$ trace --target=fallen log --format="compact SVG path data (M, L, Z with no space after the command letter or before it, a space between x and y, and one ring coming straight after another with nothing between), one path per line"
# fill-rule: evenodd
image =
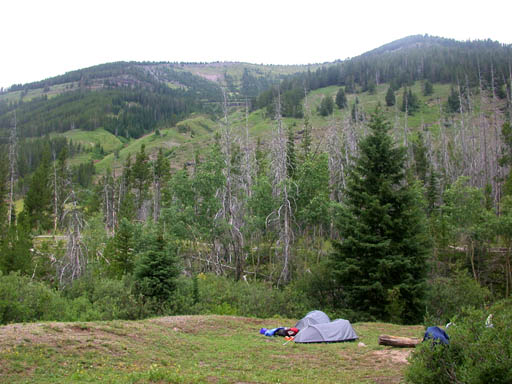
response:
M396 336L386 335L380 335L379 337L378 344L381 345L397 347L408 348L413 348L422 341L417 338L400 337Z

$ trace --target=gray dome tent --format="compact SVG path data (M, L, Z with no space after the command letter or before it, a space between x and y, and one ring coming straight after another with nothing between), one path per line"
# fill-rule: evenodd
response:
M294 340L297 343L335 342L356 340L358 337L348 320L338 319L328 323L310 324L299 331Z
M307 327L308 325L315 324L329 323L330 321L329 317L323 312L318 310L314 310L314 311L309 312L305 317L298 321L294 328L296 328L300 330Z

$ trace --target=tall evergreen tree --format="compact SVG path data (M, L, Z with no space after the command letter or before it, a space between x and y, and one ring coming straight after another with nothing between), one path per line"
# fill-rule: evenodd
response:
M6 201L8 190L8 182L7 178L9 173L8 172L9 167L8 166L7 157L5 156L5 152L0 153L0 240L5 234L5 229L8 224L8 209Z
M430 80L426 80L424 84L423 90L423 94L426 96L429 96L433 94L433 86Z
M134 257L133 253L134 249L134 242L133 237L134 227L126 218L122 218L119 224L119 226L115 235L110 241L107 247L108 249L107 256L110 260L109 271L113 277L120 278L126 274L129 274L133 272L134 264Z
M159 220L158 219L160 214L161 202L161 192L162 186L168 182L170 175L170 166L169 162L165 157L161 148L160 147L157 158L153 165L153 218L155 222Z
M148 194L151 177L151 166L148 155L145 152L145 146L146 145L142 144L139 152L137 153L135 162L133 165L131 175L133 179L133 185L136 191L136 203L137 209L141 209L142 205Z
M176 289L176 280L180 271L178 261L176 248L165 242L162 235L160 233L155 240L151 250L143 253L137 263L135 270L135 275L138 285L140 293L144 296L156 300L158 304L163 305L171 299Z
M135 199L133 194L131 190L132 184L132 170L131 161L130 157L128 157L124 166L122 176L120 181L119 190L119 210L118 215L120 219L124 217L131 221L134 218L135 206Z
M32 228L36 228L39 230L47 230L51 228L52 200L52 192L50 181L50 157L48 149L44 154L41 162L32 177L28 192L24 201L24 208L29 218Z
M413 152L415 167L415 172L417 177L421 180L424 185L427 183L427 173L429 164L427 157L427 148L424 141L421 131L418 134L417 140L413 141Z
M420 105L419 104L419 100L416 94L413 93L411 89L407 89L407 87L404 87L404 94L403 92L401 111L403 112L407 112L408 115L412 115L419 110Z
M355 100L353 106L352 104L351 115L352 121L356 122L359 121L363 120L363 115L360 110L359 107L359 100L357 96L356 96Z
M286 146L286 155L287 171L287 175L289 178L293 178L295 174L297 163L295 151L295 144L294 139L295 135L292 127L288 127L288 134Z
M309 155L311 150L311 146L312 140L311 135L312 127L309 118L309 114L305 112L304 117L304 131L303 133L301 145L303 150L303 155L306 159Z
M460 96L458 91L452 85L450 94L448 97L447 103L448 111L454 113L459 113L461 109Z
M256 167L256 171L257 177L260 177L264 175L268 167L266 155L266 151L263 150L263 145L260 137L258 137L257 140L255 153Z
M339 230L343 240L334 245L335 249L332 255L333 268L336 281L343 294L343 303L346 307L360 312L363 317L388 320L397 318L406 323L416 322L421 319L423 308L422 300L424 295L426 267L426 256L429 250L424 215L419 205L420 193L405 182L405 147L395 147L389 132L389 123L385 121L381 111L377 108L369 124L370 134L359 143L360 154L350 171L347 183L345 207L339 221Z
M333 113L333 109L334 105L333 100L331 96L325 96L322 100L319 107L319 111L320 115L325 116L331 115Z
M386 104L387 106L391 106L395 105L396 100L393 88L390 86L388 89L388 90L385 97Z
M436 209L439 197L439 183L437 175L433 168L432 170L431 168L428 182L426 194L427 206L427 211L430 216Z
M342 109L346 107L347 105L347 100L344 88L340 88L337 93L336 95L335 102L339 109Z
M31 248L33 247L29 217L23 212L18 218L17 223L16 220L11 221L11 225L6 232L2 234L2 238L0 242L0 270L5 274L12 272L19 272L23 274L27 274L32 272L32 255Z

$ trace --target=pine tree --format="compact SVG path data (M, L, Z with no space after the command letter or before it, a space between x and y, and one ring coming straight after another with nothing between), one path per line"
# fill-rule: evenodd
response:
M327 116L332 114L333 112L333 107L334 105L333 100L331 96L325 96L322 100L320 104L319 110L319 114L323 116Z
M339 230L343 240L334 244L335 250L332 255L332 265L337 283L344 296L343 302L347 307L359 312L362 317L387 320L399 318L405 323L420 321L423 309L422 300L424 293L426 266L426 256L429 250L424 216L418 202L420 198L418 191L405 182L405 147L395 147L389 134L389 123L385 121L381 111L377 108L369 124L370 134L359 143L360 154L349 174L347 182L345 209L339 221Z
M146 145L142 144L139 152L137 153L135 162L133 165L131 175L133 179L133 185L136 191L136 207L140 210L144 201L147 197L149 189L150 181L150 167L151 167L148 156L145 152L145 146Z
M418 132L417 140L413 142L413 151L415 167L415 172L417 177L422 181L423 185L427 183L427 174L429 163L428 165L427 153L427 149L425 145L422 133Z
M265 173L268 167L266 155L266 151L263 150L263 145L260 137L258 137L257 140L256 148L255 152L256 168L256 173L258 178L263 176Z
M292 178L294 177L297 165L295 150L295 144L294 139L295 135L292 127L288 127L288 134L286 146L286 155L287 173L287 177Z
M364 120L364 115L362 111L360 110L359 105L359 101L358 97L356 97L353 105L352 106L351 113L352 121L354 121L355 122Z
M32 272L32 255L31 248L33 247L29 217L23 212L18 218L17 223L15 219L11 221L11 225L6 232L2 234L2 238L0 242L0 271L5 274L12 272L19 272L23 274L27 274Z
M303 150L303 155L305 159L309 156L311 149L311 141L312 143L311 134L312 128L311 124L309 120L309 114L305 112L304 117L304 131L303 133L301 145Z
M7 177L9 173L8 172L9 167L8 166L7 158L4 153L0 153L0 240L5 234L5 229L8 224L8 209L6 199L8 192L8 182Z
M130 157L128 157L124 166L122 175L119 186L119 205L118 220L123 217L128 219L129 221L134 218L135 206L135 199L133 194L131 190L132 184L132 170L131 161Z
M40 230L47 230L51 228L52 200L52 196L50 180L50 157L48 149L44 154L40 164L34 173L31 180L28 192L24 201L24 207L30 220L31 227Z
M169 162L165 157L161 148L160 147L157 158L153 165L153 219L156 223L160 215L161 203L161 193L162 187L168 182L170 174L170 166Z
M391 86L388 89L388 90L385 97L386 105L388 106L394 106L396 101L394 92Z
M176 289L176 280L180 271L178 263L176 248L165 242L162 235L158 234L150 251L143 253L136 266L135 271L135 275L140 292L143 296L154 299L161 305L169 301L172 297Z
M459 113L461 109L460 99L460 95L459 94L454 87L451 87L451 91L449 96L447 102L448 111L454 113Z
M435 171L431 169L428 182L426 194L427 206L427 211L430 216L436 209L439 197L439 183L437 175Z
M426 80L424 84L423 93L425 96L429 96L433 94L433 87L432 83L428 80Z
M411 89L406 89L408 88L404 87L404 94L403 92L401 111L403 112L407 112L408 115L412 115L419 110L420 105L419 104L419 100L416 94L413 93Z
M110 240L108 256L110 259L109 271L113 277L120 278L125 275L133 272L134 264L134 254L133 256L134 246L133 233L134 229L132 224L125 218L122 218L114 238Z
M347 105L347 99L346 97L344 88L340 88L337 93L336 95L335 102L339 109L342 109L346 107Z

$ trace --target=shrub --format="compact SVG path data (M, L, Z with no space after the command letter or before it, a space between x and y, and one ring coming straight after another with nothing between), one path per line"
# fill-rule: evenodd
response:
M295 289L292 284L283 289L273 288L270 284L256 281L247 282L243 281L235 281L229 278L205 274L200 274L198 278L199 294L199 302L193 307L196 313L228 314L233 315L265 318L277 316L290 317L302 317L309 309L300 290Z
M453 317L457 315L463 307L468 307L483 308L486 300L490 296L490 292L487 288L483 287L463 270L457 270L453 278L436 278L429 284L429 288L427 292L427 314L430 323L443 323L448 321Z
M147 304L143 303L142 298L136 294L134 289L135 283L133 277L129 275L124 276L122 280L99 278L89 275L74 282L74 284L63 292L64 296L69 300L69 320L76 321L110 320L119 319L133 320L143 318L151 315L152 313Z
M66 303L59 293L42 283L33 281L28 276L21 276L17 273L12 273L8 275L2 275L0 272L0 323L4 324L18 322L25 322L41 320L60 320L66 318Z
M470 309L464 310L453 327L449 328L450 344L446 346L432 344L432 342L426 342L416 348L411 357L411 363L406 373L407 380L412 383L472 383L476 384L495 383L512 383L512 299L496 303L488 312L480 309ZM493 327L487 327L485 323L489 314L493 314Z

